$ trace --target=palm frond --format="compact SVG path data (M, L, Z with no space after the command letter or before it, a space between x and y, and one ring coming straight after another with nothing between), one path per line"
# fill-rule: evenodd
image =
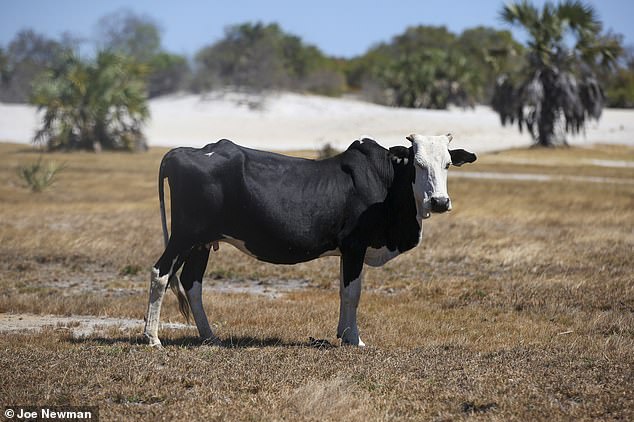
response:
M595 77L591 76L583 80L579 87L580 91L580 98L585 111L589 117L598 120L601 116L603 108L605 104L605 95L603 90L598 81Z
M521 2L511 3L504 5L500 13L500 19L509 24L522 26L527 29L534 27L539 22L540 18L538 9L533 6L528 0L522 0Z
M587 33L594 34L598 34L601 30L602 25L593 6L582 2L578 0L567 0L558 5L556 12L560 21L572 29L580 34Z

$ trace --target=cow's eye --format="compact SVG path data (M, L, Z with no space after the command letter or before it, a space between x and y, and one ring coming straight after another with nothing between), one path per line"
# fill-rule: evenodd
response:
M451 163L447 163L445 167L445 168L447 171L450 167Z

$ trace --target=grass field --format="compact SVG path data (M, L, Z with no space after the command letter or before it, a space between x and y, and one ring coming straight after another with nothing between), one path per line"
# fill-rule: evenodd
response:
M515 150L480 157L477 163L451 172L552 175L551 180L539 181L510 177L482 179L450 176L449 189L455 210L425 221L423 245L379 269L367 269L359 313L360 331L368 348L310 347L308 337L328 339L334 345L338 312L338 259L327 258L295 266L275 266L257 262L224 244L209 260L204 298L207 313L225 347L200 345L195 328L160 330L165 348L157 351L142 344L141 332L114 328L78 339L65 327L52 327L40 332L0 333L0 405L98 405L102 420L412 420L634 420L634 147L601 146L590 148L546 150ZM156 187L157 168L164 149L143 154L50 154L43 159L65 164L56 184L38 195L28 191L17 176L17 166L36 161L38 154L18 145L0 144L0 313L104 316L142 319L146 310L150 268L163 250ZM306 287L272 295L238 293L212 288L255 280L271 286L298 283ZM167 293L161 321L182 322L174 295Z

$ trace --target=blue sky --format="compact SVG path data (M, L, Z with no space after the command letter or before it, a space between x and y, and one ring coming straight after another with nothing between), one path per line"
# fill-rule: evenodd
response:
M306 2L286 0L173 1L151 0L124 1L118 0L0 0L0 46L6 46L20 29L30 28L56 39L65 31L90 41L95 37L97 20L102 16L124 8L153 18L162 27L162 44L168 51L192 56L202 46L208 45L222 37L224 28L229 25L248 21L277 22L288 32L301 36L304 41L316 45L327 54L345 57L350 57L364 53L369 47L403 32L408 25L445 25L455 33L479 25L510 29L497 18L504 0L393 0L389 1L323 0ZM634 14L634 0L591 0L587 2L595 7L605 28L624 35L626 45L634 45L634 26L630 23ZM523 40L522 31L513 31L517 38ZM534 0L540 6L545 0Z

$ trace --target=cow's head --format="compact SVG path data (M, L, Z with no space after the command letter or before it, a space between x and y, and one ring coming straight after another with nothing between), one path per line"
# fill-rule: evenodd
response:
M451 134L439 136L426 136L413 134L406 137L412 144L414 155L415 178L413 188L419 214L419 218L429 218L432 212L441 213L451 210L451 201L447 191L447 180L448 170L451 165L460 166L466 163L470 163L476 161L476 155L463 149L449 150L449 144L453 138Z

